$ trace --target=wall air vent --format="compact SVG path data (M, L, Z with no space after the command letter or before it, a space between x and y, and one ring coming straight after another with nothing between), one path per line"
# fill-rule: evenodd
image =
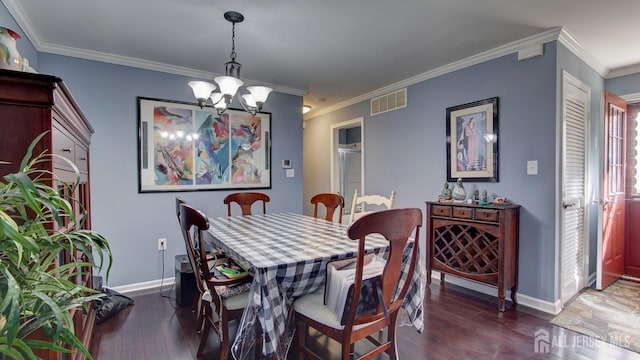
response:
M407 100L406 96L407 92L406 88L394 92L374 98L370 101L371 107L371 116L397 109L403 108L407 106Z

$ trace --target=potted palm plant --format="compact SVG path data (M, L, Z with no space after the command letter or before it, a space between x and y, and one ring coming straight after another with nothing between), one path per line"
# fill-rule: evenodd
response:
M68 353L79 351L91 360L91 355L74 332L73 312L85 310L103 296L100 292L78 283L77 278L86 274L92 268L101 269L107 264L106 273L107 277L111 264L111 254L108 242L103 236L90 230L84 230L82 224L87 210L74 211L75 201L64 197L50 185L55 175L37 166L51 155L43 153L32 157L32 152L36 143L42 138L43 134L32 142L17 172L0 179L0 357L4 356L14 359L38 359L34 352L38 349ZM71 263L62 265L57 261L62 254L73 254ZM67 160L78 173L77 167Z

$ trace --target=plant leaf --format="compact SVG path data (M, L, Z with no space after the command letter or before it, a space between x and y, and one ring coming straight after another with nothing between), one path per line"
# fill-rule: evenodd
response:
M48 130L42 133L33 140L29 146L20 166L20 169L23 170L26 168L28 163L32 156L33 152L33 150L38 142L49 132Z

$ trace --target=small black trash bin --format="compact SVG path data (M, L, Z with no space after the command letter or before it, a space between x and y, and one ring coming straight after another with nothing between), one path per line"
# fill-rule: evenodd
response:
M183 306L188 306L192 304L195 291L195 280L189 260L186 254L175 256L175 295L178 305Z

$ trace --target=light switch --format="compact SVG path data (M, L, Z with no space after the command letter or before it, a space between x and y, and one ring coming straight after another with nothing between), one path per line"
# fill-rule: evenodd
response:
M529 160L531 161L527 161L527 175L538 175L538 161L536 160Z
M286 169L286 177L289 178L293 178L295 176L294 169Z

